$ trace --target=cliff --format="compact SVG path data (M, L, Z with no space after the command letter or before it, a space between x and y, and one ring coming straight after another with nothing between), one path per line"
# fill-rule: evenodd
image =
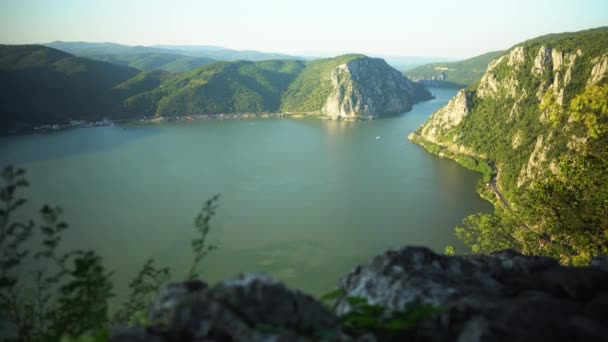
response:
M374 258L370 263L358 266L338 283L339 295L332 309L302 292L289 289L279 282L262 275L247 274L211 286L203 282L195 281L171 285L161 292L148 311L148 326L114 328L111 341L397 341L561 341L603 341L608 331L608 320L604 313L608 310L608 265L605 258L596 260L593 267L566 268L549 258L524 256L511 251L502 251L491 255L451 256L438 255L425 248L405 247L386 252ZM412 313L404 316L404 309Z
M543 37L517 45L501 56L490 62L486 72L476 86L461 91L444 107L439 110L417 131L421 139L441 146L455 152L469 151L469 154L483 155L495 163L501 174L499 186L514 198L518 190L525 188L556 166L558 161L563 155L576 153L588 139L587 133L581 131L569 112L569 106L574 98L593 86L606 84L608 56L608 45L601 43L607 40L608 29L597 29L578 33ZM565 137L563 132L570 132Z
M323 115L333 119L349 119L379 117L401 113L411 110L412 105L419 102L433 97L423 86L415 84L391 67L382 59L365 57L361 55L346 55L335 59L312 62L289 87L283 97L282 110L288 112L299 112Z
M577 32L548 35L518 44L502 55L490 62L485 73L477 84L461 91L445 106L433 114L410 138L434 153L451 158L470 168L485 172L483 185L478 188L486 198L495 199L496 215L491 224L470 220L469 231L460 235L480 251L491 251L503 243L531 253L540 253L558 258L564 263L585 264L594 256L608 251L608 237L605 233L608 214L606 202L608 195L608 151L605 147L608 142L608 27Z

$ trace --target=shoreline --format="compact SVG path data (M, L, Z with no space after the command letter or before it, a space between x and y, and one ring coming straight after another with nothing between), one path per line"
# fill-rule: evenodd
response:
M455 152L450 150L446 147L430 141L421 136L417 130L408 134L408 140L420 146L428 152L441 158L446 158L455 162L467 169L481 173L482 177L477 183L476 190L480 197L491 203L495 211L500 207L500 200L492 189L492 184L497 181L498 173L491 165L492 162L485 159L473 157L473 156Z
M274 119L278 118L295 119L312 119L354 122L374 120L380 118L375 116L355 117L334 117L316 113L221 113L219 114L201 114L178 116L138 117L126 119L103 119L95 121L79 120L72 120L68 123L57 123L41 125L0 133L0 137L44 133L58 132L78 128L102 127L144 124L154 124L168 122L190 122L208 120L232 120L255 119Z

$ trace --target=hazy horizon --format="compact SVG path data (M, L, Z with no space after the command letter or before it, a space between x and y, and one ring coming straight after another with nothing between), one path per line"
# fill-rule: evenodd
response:
M121 2L117 0L98 1L56 0L0 1L0 44L38 44L59 41L109 42L127 45L206 45L238 50L253 50L293 55L322 57L353 52L377 56L412 56L460 59L508 48L522 41L545 34L588 29L607 25L608 2L600 0L568 1L556 1L542 0L531 3L520 0L507 2L473 0L457 1L438 0L422 2L382 0L373 3L358 1L331 1L312 0L305 2L269 0L254 1L236 0L220 2L186 0L169 2L157 0Z

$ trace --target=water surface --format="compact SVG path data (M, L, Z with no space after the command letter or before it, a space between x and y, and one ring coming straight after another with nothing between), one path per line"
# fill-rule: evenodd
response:
M411 112L394 118L358 123L286 119L220 120L140 126L87 128L39 135L0 138L0 164L16 164L27 169L32 186L27 193L29 210L33 212L44 203L60 204L72 228L64 242L71 248L95 248L103 255L108 266L116 271L117 293L123 295L127 283L147 258L152 257L173 269L176 280L182 277L191 263L190 240L194 234L193 219L205 200L221 192L219 213L214 221L211 240L221 248L204 261L202 274L208 282L231 277L243 271L259 271L268 273L295 287L317 294L330 290L338 278L385 249L405 245L424 245L441 252L447 243L464 250L453 234L453 229L468 214L491 210L491 206L474 192L479 175L452 162L432 155L408 141L407 135L425 121L431 113L447 102L457 91L433 89L437 99L416 105Z

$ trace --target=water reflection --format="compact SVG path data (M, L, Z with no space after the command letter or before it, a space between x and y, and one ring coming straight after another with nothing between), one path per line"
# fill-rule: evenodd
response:
M159 133L161 129L148 126L122 127L102 127L78 128L61 131L37 134L0 137L0 166L11 164L19 164L37 161L58 159L80 154L95 152L117 148L137 140Z

